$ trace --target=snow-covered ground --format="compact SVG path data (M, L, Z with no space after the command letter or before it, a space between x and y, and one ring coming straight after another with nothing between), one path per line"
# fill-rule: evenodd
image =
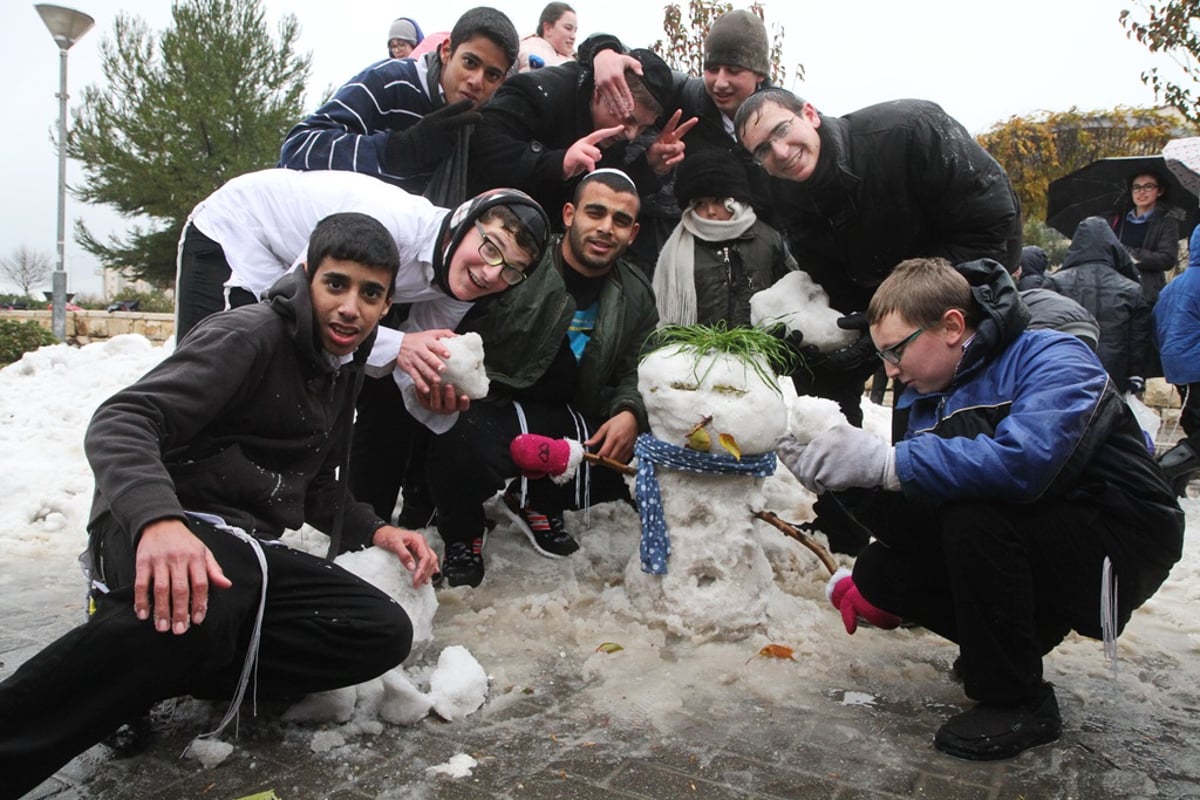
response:
M482 587L439 590L430 643L407 664L410 686L391 689L433 696L430 683L440 657L448 661L443 676L460 680L482 665L489 691L485 710L501 710L557 674L579 687L579 702L647 726L669 728L677 710L749 702L805 712L838 695L843 703L924 709L963 703L959 689L945 678L955 647L923 630L862 631L850 638L823 596L827 572L811 553L760 522L754 525L773 571L773 588L759 620L734 634L695 633L643 618L626 592L625 569L638 552L639 520L623 503L591 508L588 528L583 513L568 514L567 521L583 547L571 559L540 558L508 522L502 522L485 545L487 575ZM112 392L136 379L165 354L140 337L130 336L77 349L59 345L38 350L0 372L0 592L35 575L57 584L78 574L75 557L83 549L92 482L82 448L83 433L94 407ZM1182 501L1189 520L1184 556L1158 594L1137 612L1119 641L1119 672L1114 682L1099 642L1072 636L1046 659L1046 677L1058 686L1068 727L1116 728L1153 740L1181 727L1194 731L1200 691L1200 500ZM314 727L312 747L318 751L333 736L334 744L345 748L391 724L378 693L362 692L356 717L348 722L345 701L333 720ZM766 480L762 490L766 506L789 521L809 518L813 498L784 472ZM1200 775L1200 749L1191 748L1168 768L1176 775ZM308 529L288 536L292 544L323 550L323 537ZM771 643L791 649L794 661L757 655ZM868 427L886 429L886 409L868 408ZM310 703L309 718L328 712Z

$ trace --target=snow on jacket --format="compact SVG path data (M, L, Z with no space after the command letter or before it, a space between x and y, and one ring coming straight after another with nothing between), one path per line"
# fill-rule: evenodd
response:
M85 436L85 450L97 482L90 521L109 513L134 540L148 523L158 519L184 516L184 510L214 514L258 537L273 538L306 522L330 534L343 515L342 548L366 547L374 531L383 524L367 504L355 502L335 471L340 467L344 476L354 404L370 339L345 363L320 349L314 328L310 288L303 271L285 275L270 291L268 302L211 315L198 324L177 349L138 381L109 398L95 412Z
M996 262L981 260L957 267L972 283L972 295L986 314L964 351L957 375L946 390L922 395L908 388L897 405L910 411L905 439L895 445L897 472L906 496L936 504L962 500L991 499L1020 504L1056 497L1099 509L1108 518L1124 523L1121 538L1108 543L1108 552L1130 579L1143 567L1160 573L1181 556L1183 517L1172 492L1147 449L1136 419L1093 353L1076 337L1049 330L1025 330L1028 316L1006 271Z
M1183 273L1167 284L1159 296L1153 311L1159 350L1167 381L1178 386L1200 382L1200 225L1193 231L1189 245L1189 264Z
M874 290L899 262L908 258L942 256L954 264L990 257L1015 270L1021 246L1020 206L1005 171L960 124L932 102L908 99L876 104L841 117L820 116L820 154L814 175L804 183L772 178L770 184L776 214L766 221L784 233L796 262L830 293L832 307L845 312L864 310Z
M1128 254L1104 219L1090 216L1080 223L1060 269L1047 277L1045 287L1053 289L1081 304L1095 317L1100 327L1100 341L1097 354L1119 389L1123 391L1130 376L1145 376L1152 342L1150 309L1142 297L1142 289L1136 278L1136 271Z
M391 132L405 130L445 104L438 81L440 62L433 69L438 54L431 53L420 59L387 59L371 65L350 80L310 116L291 129L282 145L279 166L299 170L342 170L368 174L416 194L425 191L431 172L406 172L386 160L387 142Z
M557 210L570 201L581 174L569 180L563 180L563 159L572 144L595 130L591 113L593 78L590 68L579 62L569 62L558 66L540 68L510 77L496 91L489 102L481 108L482 118L470 140L469 151L468 194L473 195L497 187L517 188L531 195L544 209ZM614 167L626 172L642 194L656 191L661 183L642 156L626 164L627 142L619 141L605 148L595 168ZM561 227L561 216L551 213L556 225Z
M1142 225L1146 225L1144 238L1140 247L1126 249L1135 263L1146 303L1153 306L1166 282L1166 273L1174 269L1178 262L1179 223L1184 212L1166 203L1158 203L1149 219ZM1111 220L1111 226L1119 241L1126 228L1132 225L1122 212Z
M561 235L552 238L538 268L518 288L497 296L481 315L468 319L459 331L476 330L489 345L487 367L492 392L489 399L506 399L512 392L533 386L550 367L563 342L576 309L575 303L564 284ZM641 432L648 431L648 417L637 386L637 368L645 341L656 328L658 317L653 290L643 271L621 258L607 275L598 298L598 315L593 333L580 361L572 406L583 414L608 419L624 408L634 412Z

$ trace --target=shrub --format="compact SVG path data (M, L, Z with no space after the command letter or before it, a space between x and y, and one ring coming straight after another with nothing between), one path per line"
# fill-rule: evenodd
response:
M33 321L0 320L0 365L12 363L20 359L24 353L37 349L42 346L58 343L52 333Z

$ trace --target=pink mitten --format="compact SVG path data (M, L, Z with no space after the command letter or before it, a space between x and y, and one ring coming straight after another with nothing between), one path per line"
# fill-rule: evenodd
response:
M873 605L863 598L855 584L849 570L841 568L831 577L826 589L830 601L841 613L847 634L855 633L860 618L874 626L883 629L894 629L902 622L901 618Z
M583 449L579 442L568 439L555 439L537 434L521 434L514 438L510 444L510 454L514 463L526 478L535 479L549 476L557 483L564 483L574 477L578 464L582 461Z

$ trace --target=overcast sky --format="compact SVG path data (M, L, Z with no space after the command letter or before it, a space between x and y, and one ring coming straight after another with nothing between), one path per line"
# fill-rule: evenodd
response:
M1155 65L1171 68L1167 60L1126 39L1118 18L1123 7L1138 10L1132 0L1014 0L1001 4L971 0L864 0L835 3L798 0L768 0L767 23L781 25L785 32L784 61L793 77L797 61L805 65L805 81L786 85L829 114L842 114L874 102L901 97L933 99L977 134L1012 116L1035 112L1153 105L1153 94L1138 80L1141 71ZM58 51L31 3L6 3L0 33L0 73L7 77L9 121L0 131L5 156L0 164L0 184L5 190L0 225L0 256L24 244L55 259L57 156L51 136L57 125ZM401 13L415 17L426 32L448 29L459 14L477 3L452 0L436 4L437 16L406 3L357 0L353 3L265 0L271 22L288 12L297 15L302 28L300 46L314 55L308 103L313 103L327 85L339 85L385 53L386 30L392 19ZM99 82L99 43L111 34L115 15L131 9L158 30L170 23L168 1L59 0L96 18L96 26L69 51L69 91L73 108L86 85ZM614 32L632 46L647 46L662 35L660 3L628 0L601 3L575 2L582 37L597 31ZM96 262L70 238L73 219L82 218L99 234L123 230L130 224L108 209L86 206L67 196L69 291L100 293ZM533 31L543 0L509 0L496 5L509 13L521 34ZM68 184L81 178L77 165L68 163Z

